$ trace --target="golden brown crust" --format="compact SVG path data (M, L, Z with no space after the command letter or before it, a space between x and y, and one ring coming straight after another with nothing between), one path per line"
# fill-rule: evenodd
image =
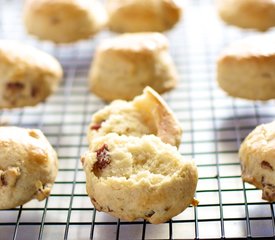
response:
M133 101L133 105L142 113L144 117L150 125L153 125L156 130L156 134L163 142L179 147L180 143L181 143L182 129L179 122L176 118L172 112L169 107L159 95L159 94L149 87L146 87L144 90L142 95L137 97Z
M109 0L107 3L107 7L110 17L108 26L112 31L121 32L148 32L155 31L160 32L165 31L170 29L179 21L181 17L182 11L181 7L175 1L171 0Z
M42 40L49 40L58 43L69 43L84 39L86 39L95 34L105 26L107 19L106 13L102 5L98 1L76 0L28 0L25 5L24 10L24 20L27 31L31 34L36 36Z
M217 79L220 87L232 96L255 100L266 100L275 98L275 71L274 67L275 61L275 39L270 37L257 36L255 37L250 37L236 42L230 45L220 56L217 63Z
M136 96L142 93L143 89L147 86L150 86L155 89L159 94L170 90L175 87L178 78L174 64L168 52L167 47L168 45L167 40L161 33L137 33L135 34L125 34L102 42L97 51L91 68L89 80L90 90L97 95L107 101L111 101L117 99L131 100Z
M14 127L0 127L0 196L0 209L9 209L23 204L36 197L40 201L46 198L50 193L50 191L56 177L58 165L56 153L40 130L32 129L26 129Z
M59 83L62 77L62 69L57 60L48 54L29 46L17 42L5 40L0 40L0 77L1 81L0 88L0 108L12 108L28 106L32 106L42 101L57 89Z
M218 5L218 9L220 17L228 24L237 26L243 28L251 28L256 29L261 31L265 31L270 28L275 26L275 2L271 0L219 0Z

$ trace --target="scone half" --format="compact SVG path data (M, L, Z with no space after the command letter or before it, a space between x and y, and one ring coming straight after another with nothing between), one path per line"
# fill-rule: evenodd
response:
M140 137L122 136L112 133L109 134L95 139L94 143L87 153L81 158L86 176L86 188L92 202L97 210L106 212L114 216L125 220L132 221L139 218L145 219L152 223L161 223L166 221L177 215L194 202L194 196L198 179L196 166L193 161L183 161L181 156L173 146L164 143L157 137L153 135L147 135Z
M154 32L150 32L146 33L132 33L124 34L104 40L98 46L90 69L89 78L89 85L90 91L107 102L118 99L131 100L136 96L140 95L146 86L150 86L160 94L169 91L175 87L178 81L178 76L175 65L168 50L168 40L163 34Z
M148 134L153 134L159 137L164 142L178 147L181 141L182 131L181 125L169 107L158 93L148 86L143 91L142 95L138 96L132 101L129 102L121 100L115 100L109 105L95 113L92 117L92 120L88 129L88 143L92 145L93 139L107 134L113 132L119 135L126 135L139 137Z

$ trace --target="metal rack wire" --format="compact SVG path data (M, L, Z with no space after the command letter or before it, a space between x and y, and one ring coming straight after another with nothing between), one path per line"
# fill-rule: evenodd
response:
M0 211L0 240L17 239L93 239L97 240L124 239L190 239L221 238L225 239L238 238L275 238L274 217L274 205L261 200L261 192L250 185L242 182L240 165L237 154L240 143L256 125L273 120L275 116L274 100L266 103L246 101L227 97L217 86L215 80L215 61L221 49L231 41L256 33L252 31L243 31L233 27L226 26L217 18L213 0L203 0L183 1L186 9L184 19L176 28L167 34L171 44L171 53L179 71L180 82L177 88L164 96L167 101L183 125L184 135L180 150L184 158L194 158L198 166L200 176L196 196L200 201L199 207L188 209L168 222L160 225L153 225L143 221L127 222L121 221L106 214L95 211L85 191L85 177L78 158L87 148L86 129L92 114L105 104L87 90L87 74L96 45L101 39L111 36L107 31L101 33L94 39L67 46L56 46L50 43L40 42L27 35L23 30L21 18L22 0L0 0L0 38L17 39L38 47L56 56L62 64L65 72L64 80L58 91L44 103L32 108L0 111L0 123L25 127L41 128L58 153L60 164L59 173L50 197L44 202L32 201L18 208Z

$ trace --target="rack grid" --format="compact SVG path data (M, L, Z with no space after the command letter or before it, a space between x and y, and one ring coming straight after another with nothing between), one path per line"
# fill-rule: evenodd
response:
M199 172L199 179L196 197L201 202L196 208L190 207L167 223L155 225L139 220L132 222L121 221L104 213L95 211L86 193L85 186L85 177L79 159L81 154L87 150L86 129L93 113L106 104L88 91L87 78L95 48L102 39L112 36L112 33L105 31L99 34L93 39L70 45L56 45L46 42L41 42L27 35L22 25L22 0L0 0L0 38L20 40L50 53L59 59L64 69L65 74L63 82L56 93L38 106L21 109L0 111L0 124L42 129L59 155L59 173L50 196L46 201L38 202L34 200L20 207L13 209L0 211L0 240L18 239L22 240L43 239L90 239L101 240L122 239L126 240L145 239L202 239L213 238L220 239L247 238L254 239L275 238L274 205L261 200L261 192L250 185L242 182L238 151L241 142L258 124L272 121L275 117L274 101L263 102L254 102L231 98L218 88L215 79L215 62L221 50L232 41L257 33L226 26L218 19L213 0L204 0L182 1L185 7L184 20L174 29L166 34L170 41L170 49L179 73L180 81L176 89L163 96L182 124L184 131L180 152L186 158L195 158ZM266 34L274 34L273 30Z

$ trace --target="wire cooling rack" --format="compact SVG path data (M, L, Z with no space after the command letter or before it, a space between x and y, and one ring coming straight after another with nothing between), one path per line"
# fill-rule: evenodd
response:
M225 26L217 17L213 1L205 0L182 1L185 6L184 20L177 27L167 34L171 44L171 52L180 76L180 82L177 88L164 96L166 100L181 122L184 129L184 134L180 151L185 158L195 158L199 171L199 180L196 196L200 202L197 208L190 207L167 223L155 225L139 220L134 222L121 221L106 214L95 211L85 191L85 177L79 160L80 156L87 148L86 129L93 113L104 106L103 102L87 90L87 74L96 46L101 39L108 37L112 34L106 31L101 33L93 39L72 45L58 46L45 42L39 42L25 33L22 24L22 0L0 0L0 38L17 39L44 50L56 56L62 64L65 72L64 80L58 91L44 103L34 107L21 109L0 111L0 123L5 124L42 129L58 153L60 165L59 173L50 196L46 201L38 202L34 200L20 207L13 209L0 211L0 240L18 239L22 240L43 239L89 239L102 240L121 239L125 240L148 239L159 239L251 238L274 238L274 205L261 200L261 192L250 185L242 182L240 165L237 154L240 143L251 130L260 123L272 121L275 116L274 100L264 103L234 99L225 95L217 86L215 79L215 61L220 51L230 42L256 33L252 31L245 31L232 27Z

